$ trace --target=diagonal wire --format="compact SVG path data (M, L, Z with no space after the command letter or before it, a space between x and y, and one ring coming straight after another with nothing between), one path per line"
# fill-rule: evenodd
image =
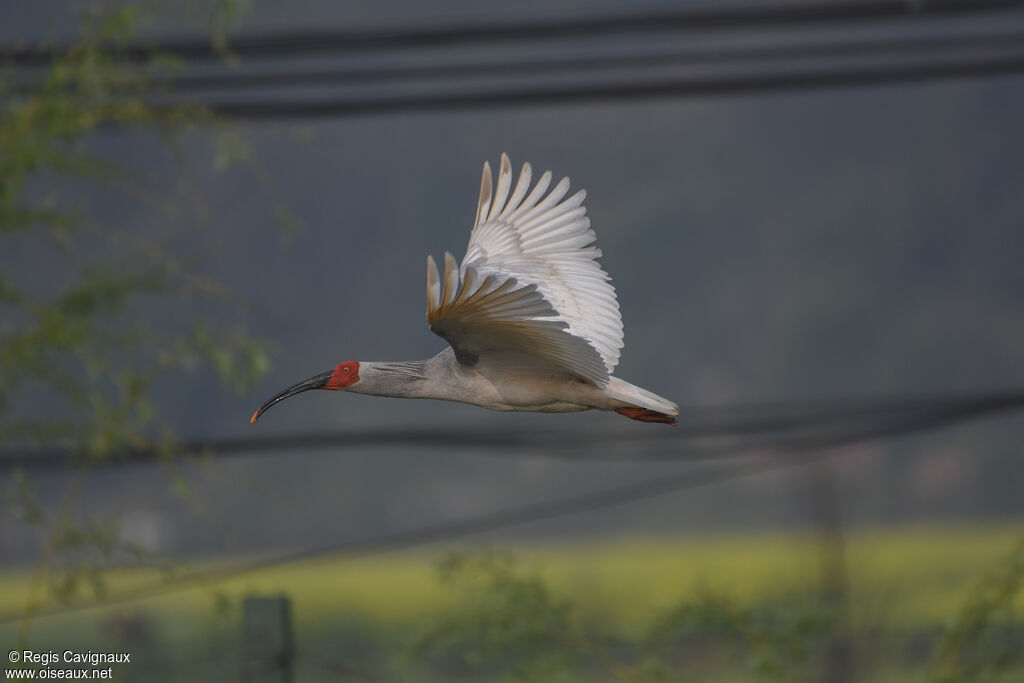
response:
M380 83L420 79L434 79L485 76L490 78L541 74L549 76L557 72L581 72L622 69L655 68L697 64L701 65L784 60L801 60L866 55L870 56L916 54L939 51L948 57L950 51L975 49L992 50L1024 47L1024 32L981 35L929 37L908 40L834 41L794 45L788 44L665 51L626 55L459 63L445 64L352 68L340 70L276 73L184 75L167 79L165 83L176 91L284 86L293 87L330 84Z
M473 23L450 23L446 25L382 26L353 29L311 29L244 34L231 38L228 53L244 58L267 57L275 59L294 55L426 48L507 42L532 42L656 32L757 28L897 20L918 22L930 18L960 19L1021 8L1020 0L838 0L827 2L802 1L771 4L722 6L717 5L679 10L610 13L595 17L585 16L555 18L491 20ZM142 61L157 53L170 53L186 59L222 59L222 53L213 47L209 39L194 37L176 37L132 43L126 46L106 46L108 50L123 58ZM0 47L0 63L22 66L44 66L71 50L72 44L58 44L51 47L16 45Z
M876 429L920 416L955 414L962 420L1024 408L1024 392L996 391L984 393L831 400L724 406L685 410L678 428L647 427L641 431L634 430L577 432L568 430L497 430L493 428L465 427L441 429L375 429L184 441L171 450L182 455L206 455L220 458L323 449L336 451L399 446L403 447L454 450L489 456L516 455L573 460L633 461L677 459L694 460L735 456L756 448L786 448L812 438L849 434L866 429ZM130 448L114 453L104 461L82 461L71 448L50 448L0 450L0 466L37 470L57 470L79 465L104 466L138 465L158 462L167 454L154 449Z
M669 475L649 478L623 485L557 499L525 504L461 519L421 526L374 536L340 541L304 550L182 574L172 579L91 601L67 605L54 605L36 610L34 618L65 614L95 607L103 607L157 597L223 581L242 575L285 565L315 561L349 559L458 539L500 529L585 513L712 485L798 465L823 455L822 451L938 428L976 414L979 406L962 406L875 429L846 435L809 439L771 457L760 457L750 461L719 466L706 466ZM0 614L0 625L21 619L20 610Z
M611 102L621 100L689 98L830 89L1021 75L1024 71L1024 54L1009 57L987 58L892 66L820 68L771 73L759 72L736 75L706 77L634 79L600 83L527 85L483 90L467 88L423 94L288 100L273 99L213 100L201 103L215 113L230 118L253 121L328 118L398 113L483 109L500 107Z
M515 59L446 63L375 66L243 73L184 74L154 79L150 86L169 88L177 94L187 90L193 91L334 85L377 84L419 80L432 80L486 76L490 78L541 74L549 76L557 72L590 72L604 70L671 67L683 65L706 65L787 60L801 60L855 56L914 55L939 51L948 58L950 51L979 49L989 51L1024 47L1024 32L1000 33L930 36L907 39L843 40L686 49L682 51L666 50L608 56ZM38 85L38 81L20 80L7 87L10 92L25 93Z

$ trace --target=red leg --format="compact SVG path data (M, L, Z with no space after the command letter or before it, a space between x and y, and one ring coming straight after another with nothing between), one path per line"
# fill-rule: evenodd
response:
M632 419L645 422L663 423L675 426L678 423L675 417L657 411L636 407L624 407L622 408L617 408L616 412Z

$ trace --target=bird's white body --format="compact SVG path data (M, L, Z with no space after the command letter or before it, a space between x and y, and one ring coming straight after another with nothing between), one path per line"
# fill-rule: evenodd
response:
M252 418L253 423L271 404L307 389L333 389L380 396L452 400L504 411L567 412L591 409L614 410L639 421L675 423L678 407L671 401L612 376L623 345L623 326L614 290L597 260L602 252L592 245L596 238L583 205L585 191L566 198L570 183L566 177L548 192L552 174L546 171L531 188L532 170L526 163L513 189L509 158L503 154L497 184L493 185L490 166L485 163L476 217L466 254L461 265L446 251L443 270L428 256L427 281L427 318L432 330L451 345L429 360L408 362L346 362L327 372L283 391L262 406Z
M607 385L600 387L569 373L552 368L539 368L525 360L521 364L488 361L485 355L471 367L459 362L449 346L432 358L424 361L404 362L360 362L359 381L348 388L349 392L379 396L447 400L472 404L498 411L571 412L593 409L612 410L640 405L661 412L674 410L673 404L615 377L611 377Z

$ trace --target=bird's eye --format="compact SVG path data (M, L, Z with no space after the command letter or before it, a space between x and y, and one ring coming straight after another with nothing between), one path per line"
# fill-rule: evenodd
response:
M347 373L349 372L349 368L345 367L344 369L343 367L343 372Z

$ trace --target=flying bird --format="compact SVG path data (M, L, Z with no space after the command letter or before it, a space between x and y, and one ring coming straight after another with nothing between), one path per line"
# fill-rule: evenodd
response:
M432 257L427 258L426 303L429 328L450 344L431 359L407 362L347 361L278 393L252 414L252 424L273 404L311 389L336 390L380 396L452 400L503 411L566 412L594 409L614 411L638 421L675 424L678 406L671 401L613 376L623 345L623 327L617 299L609 277L596 260L601 256L583 204L586 194L583 189L566 199L570 179L564 178L548 192L553 175L546 171L531 189L532 167L525 163L513 190L510 160L503 153L495 187L489 163L484 168L475 222L461 266L446 251L442 273Z

